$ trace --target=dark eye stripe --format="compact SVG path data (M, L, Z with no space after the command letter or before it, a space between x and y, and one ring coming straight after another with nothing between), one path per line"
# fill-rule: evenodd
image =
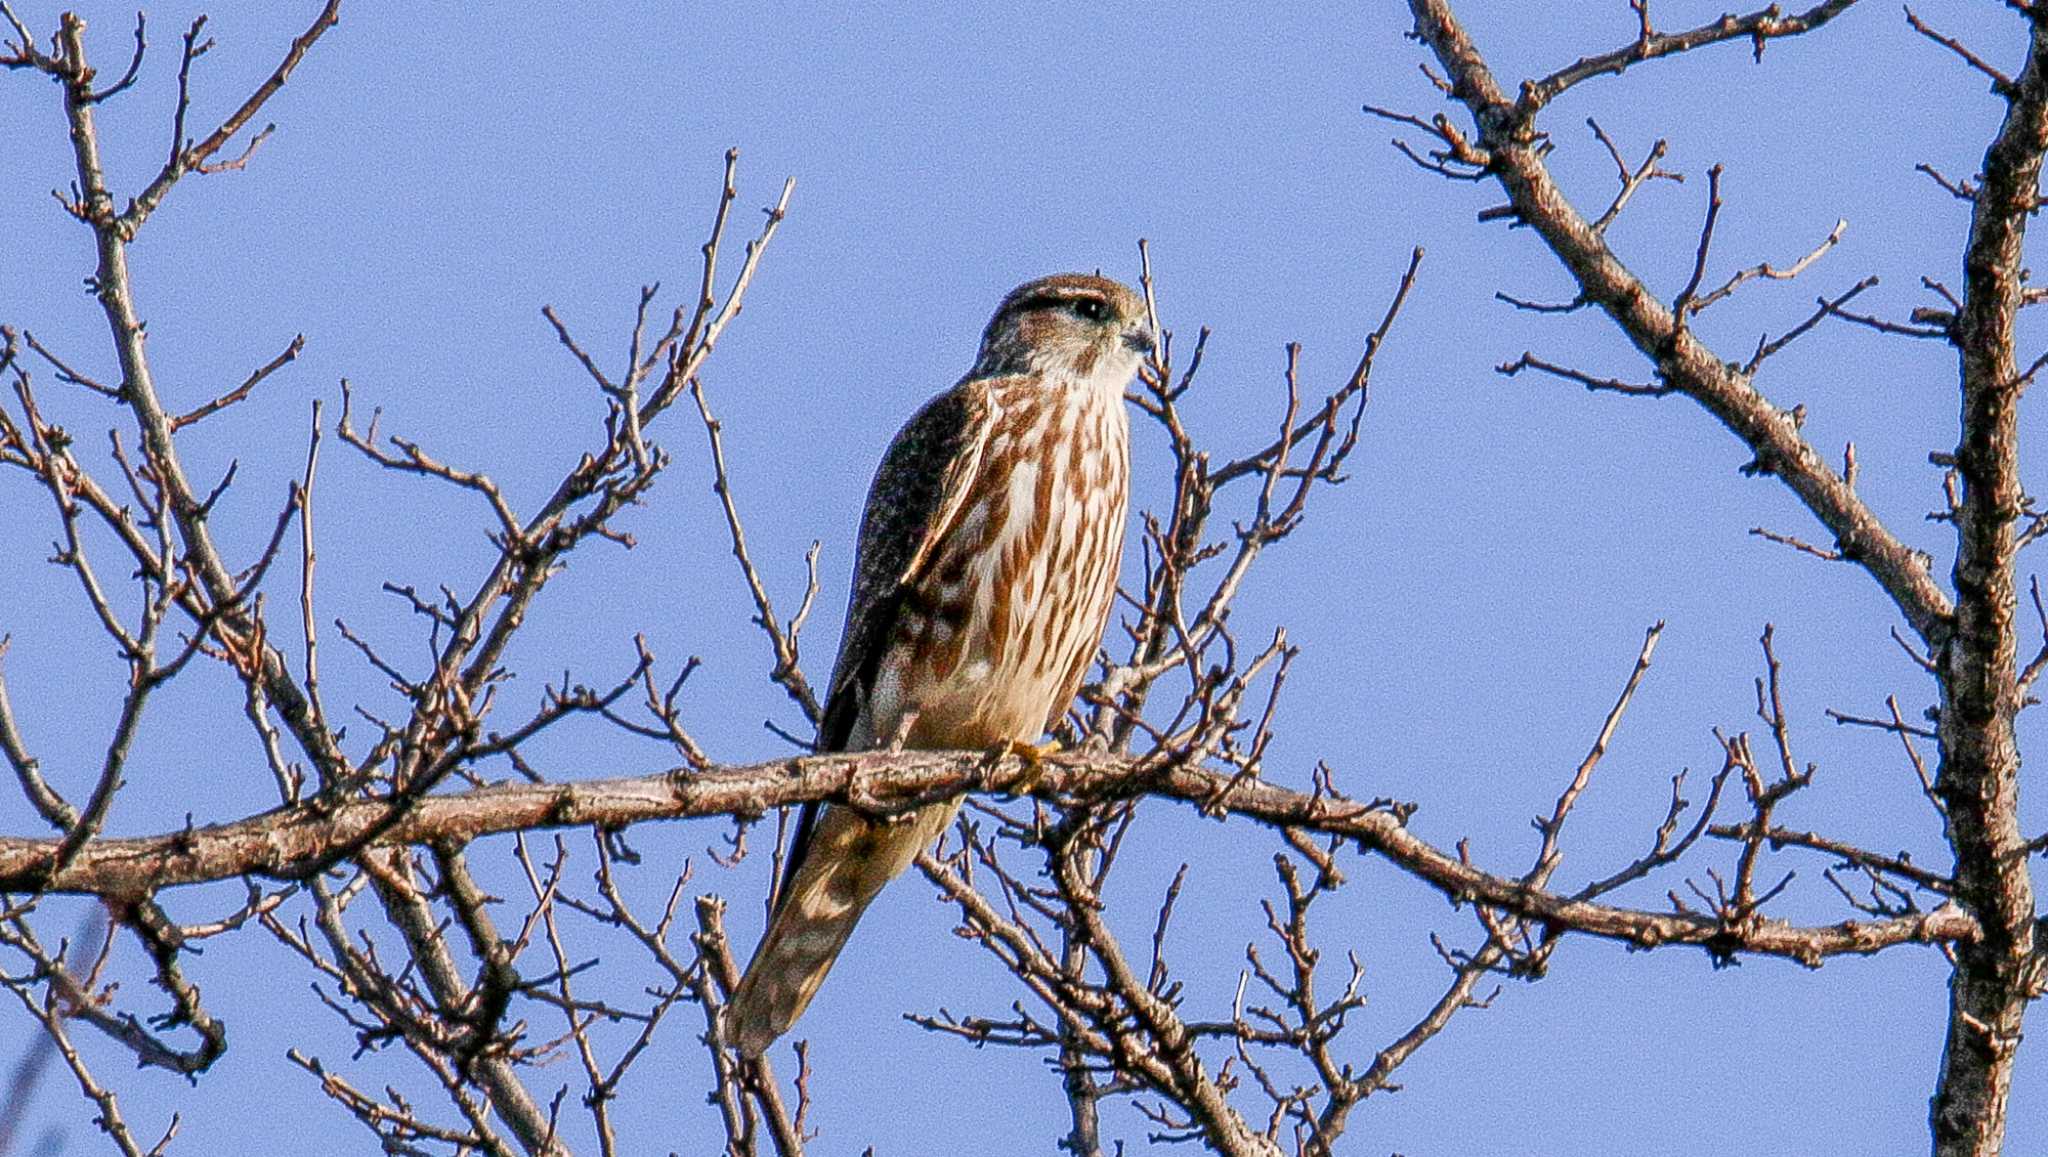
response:
M1100 298L1092 296L1073 296L1043 293L1025 299L1016 307L1021 311L1026 312L1049 309L1065 310L1085 319L1095 321L1106 320L1112 312L1108 303Z

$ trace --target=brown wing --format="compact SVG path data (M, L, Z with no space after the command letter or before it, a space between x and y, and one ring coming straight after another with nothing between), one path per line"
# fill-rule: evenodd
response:
M817 737L816 751L845 751L877 669L894 633L906 580L923 564L959 517L996 415L987 379L969 379L930 400L896 433L878 468L866 499L843 635ZM779 909L809 849L820 805L804 805L777 890L776 905Z

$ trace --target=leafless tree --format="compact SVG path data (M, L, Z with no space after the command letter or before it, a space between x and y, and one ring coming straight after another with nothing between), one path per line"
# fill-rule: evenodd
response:
M157 208L186 180L249 164L270 130L251 127L339 17L329 0L262 83L217 124L187 125L209 40L204 18L182 33L169 155L136 192L118 192L101 159L98 117L148 66L143 18L118 77L89 65L85 23L69 15L44 39L9 8L0 65L57 82L76 170L61 205L94 240L91 280L118 376L94 378L88 352L49 348L28 327L0 329L0 451L7 519L41 518L56 534L58 574L123 658L128 675L90 792L67 799L44 773L32 736L97 718L21 719L0 684L0 751L42 831L0 834L0 983L40 1035L14 1087L59 1060L109 1143L125 1154L176 1152L178 1119L135 1123L75 1042L87 1033L202 1085L230 1039L205 997L207 939L271 936L358 1042L358 1056L289 1058L392 1153L639 1153L663 1141L620 1137L613 1111L625 1077L663 1042L701 1044L694 1074L733 1154L800 1154L810 1138L811 1070L800 1044L793 1077L725 1048L718 1013L737 976L719 879L636 855L632 828L694 819L727 827L717 871L740 860L776 809L824 799L887 816L959 792L974 798L957 832L918 864L1017 989L1007 1009L912 1013L936 1037L1042 1053L1071 1112L1060 1148L1081 1156L1122 1150L1103 1106L1125 1104L1148 1140L1193 1140L1224 1154L1332 1153L1355 1110L1500 980L1541 977L1566 936L1801 962L1931 944L1951 963L1949 1030L1932 1102L1932 1149L1942 1156L1999 1152L2024 1014L2048 983L2048 947L2028 868L2048 842L2020 829L2016 720L2048 658L2048 614L2031 591L2044 642L2024 663L2018 554L2048 530L2019 481L2017 402L2048 356L2021 367L2015 318L2043 295L2024 283L2023 244L2048 143L2048 8L2007 0L2028 55L2011 77L1909 12L1912 26L1986 77L2008 110L1976 176L1927 175L1970 208L1962 284L1901 321L1855 311L1859 280L1738 357L1708 348L1693 321L1753 281L1796 277L1830 249L1840 230L1796 262L1717 272L1718 168L1682 287L1660 296L1608 246L1607 229L1665 170L1662 140L1636 156L1594 124L1618 185L1584 210L1560 189L1542 116L1577 85L1680 55L1815 35L1857 0L1732 15L1684 32L1659 31L1644 0L1627 41L1522 83L1497 76L1446 0L1411 0L1413 31L1448 110L1368 109L1403 126L1402 151L1438 177L1497 186L1508 200L1481 218L1531 230L1577 284L1572 300L1523 309L1602 312L1645 357L1641 379L1610 378L1526 353L1502 366L1630 396L1689 398L1725 425L1825 528L1822 536L1757 532L1874 580L1904 621L1896 637L1934 686L1928 724L1891 699L1884 716L1842 719L1895 735L1954 854L1944 869L1781 823L1780 805L1815 782L1796 756L1772 630L1762 632L1755 731L1718 731L1722 764L1703 784L1677 777L1639 857L1573 888L1557 883L1567 825L1650 666L1662 626L1653 626L1520 867L1491 869L1408 828L1412 804L1339 783L1329 767L1267 767L1293 650L1285 634L1240 639L1229 614L1265 552L1286 542L1357 449L1372 373L1421 269L1421 252L1397 272L1353 372L1326 387L1304 384L1290 356L1267 440L1212 448L1185 418L1208 336L1162 343L1131 398L1171 447L1171 502L1145 515L1120 621L1041 775L984 751L803 755L743 766L720 760L691 734L690 663L665 662L642 640L628 670L589 686L565 677L524 713L506 705L509 645L532 617L564 613L547 590L569 556L631 537L620 521L676 463L658 437L684 401L707 439L687 460L710 473L776 683L806 718L819 715L798 644L819 590L815 567L788 617L751 555L702 368L738 312L791 199L786 183L735 261L738 161L729 154L694 286L678 306L648 287L613 362L545 310L571 367L604 399L605 416L544 502L522 509L491 476L380 426L344 385L335 416L314 405L302 463L257 552L235 557L218 545L209 517L236 479L196 480L180 448L187 429L220 421L300 353L298 339L224 395L176 408L154 379L127 251ZM1948 345L1956 352L1962 417L1956 448L1933 455L1955 548L1946 569L1905 545L1860 496L1853 445L1837 467L1762 390L1772 357L1835 322ZM418 635L383 637L322 616L316 547L352 529L311 515L329 437L370 467L472 496L493 548L479 571L385 589L414 614ZM1192 986L1169 959L1181 878L1147 912L1113 912L1105 897L1128 832L1177 805L1273 848L1273 892L1252 919L1234 992ZM210 665L233 679L211 722L251 728L265 765L212 769L272 785L270 810L203 826L166 811L156 836L104 835L145 715L165 686ZM1376 857L1462 908L1472 925L1432 939L1445 982L1393 1035L1360 1040L1363 968L1317 914L1361 856ZM607 777L549 778L525 756L538 736L573 718L614 728L645 745L645 762ZM1820 862L1846 908L1831 924L1780 919L1786 860ZM398 706L330 703L321 684L338 642L345 661L377 671ZM191 923L165 910L168 894L222 880L243 884L240 903ZM140 950L158 992L120 991L108 962ZM481 857L516 865L517 895L491 896L471 867ZM75 935L64 897L94 897L107 921ZM363 1053L411 1057L410 1077L375 1083ZM73 433L99 399L117 404L111 429ZM0 1105L0 1153L28 1098ZM9 595L10 609L61 597L54 588Z

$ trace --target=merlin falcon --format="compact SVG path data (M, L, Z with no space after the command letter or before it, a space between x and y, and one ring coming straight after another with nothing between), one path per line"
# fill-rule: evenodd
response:
M843 636L818 735L817 750L926 749L1027 750L1064 715L1096 653L1116 590L1128 496L1128 422L1123 393L1153 343L1144 301L1128 287L1096 275L1062 274L1026 283L1007 295L987 325L975 366L958 384L927 402L893 438L868 493ZM961 806L956 798L881 821L846 806L809 804L801 815L769 926L726 1012L728 1039L744 1055L757 1056L795 1024L874 896L947 827Z

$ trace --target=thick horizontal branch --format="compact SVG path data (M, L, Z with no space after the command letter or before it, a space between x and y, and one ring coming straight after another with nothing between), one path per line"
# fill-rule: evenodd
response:
M85 846L50 880L60 841L0 837L0 892L48 891L133 900L165 887L252 875L291 878L305 874L374 833L377 845L461 842L492 834L570 826L618 827L654 820L761 813L775 807L828 799L887 816L960 792L999 792L1026 777L1023 763L972 752L875 752L813 756L695 773L492 787L419 799L393 824L383 802L362 801L322 810L309 805L153 837L99 840ZM1701 913L1644 911L1570 899L1516 879L1491 874L1411 833L1390 809L1187 767L1068 754L1043 760L1032 794L1057 801L1096 801L1154 795L1284 828L1333 834L1359 843L1458 902L1472 902L1566 929L1649 948L1669 944L1699 945L1722 957L1744 952L1790 958L1812 967L1831 954L1875 952L1898 944L1964 941L1977 935L1974 920L1953 907L1888 920L1801 927L1756 917L1735 925Z

